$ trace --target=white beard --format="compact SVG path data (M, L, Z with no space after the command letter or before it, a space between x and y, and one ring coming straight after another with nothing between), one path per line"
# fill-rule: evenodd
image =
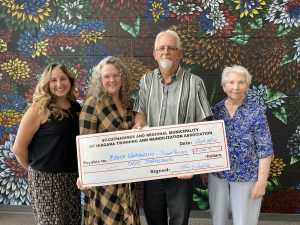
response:
M164 58L163 58L158 61L160 61L160 65L162 68L162 69L166 70L170 70L172 68L172 64L173 64L172 60Z

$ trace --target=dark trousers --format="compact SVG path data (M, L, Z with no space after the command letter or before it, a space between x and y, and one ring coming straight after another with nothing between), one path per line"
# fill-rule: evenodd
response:
M188 225L188 221L189 217L192 198L193 188L192 183L192 179L186 180L175 178L169 178L167 179L163 179L150 181L146 181L144 187L144 210L146 218L148 225L168 225L168 212L169 214L169 225Z

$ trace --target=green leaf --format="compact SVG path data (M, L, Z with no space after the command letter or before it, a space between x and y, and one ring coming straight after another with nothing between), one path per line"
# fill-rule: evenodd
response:
M197 205L199 209L203 211L208 209L208 202L206 201L202 201L204 202L197 202Z
M207 198L208 198L208 188L206 189L205 190L204 196Z
M236 23L234 30L231 32L236 33L243 33L243 31L241 27L241 24L240 23Z
M199 188L194 188L194 192L198 194L201 194L201 189Z
M271 89L267 88L266 91L267 98L265 103L269 103L277 100L281 98L282 97L286 97L286 95L280 91L274 91L274 93Z
M281 107L272 112L272 114L276 116L277 118L278 119L285 124L287 124L287 114L285 109L283 108L285 107Z
M131 94L130 97L133 102L137 99L138 95L138 90L134 90Z
M296 163L300 160L300 157L294 156L291 157L290 165L292 165Z
M272 184L273 183L277 186L279 186L279 182L280 183L277 177L272 177L271 180Z
M203 197L207 197L206 194L207 193L206 190L208 189L201 189L201 196Z
M279 65L282 66L291 62L294 60L293 57L292 57L287 54L285 55L284 55Z
M139 35L140 29L140 17L137 17L136 22L135 20L134 24L127 24L129 23L120 22L120 25L122 28L123 29L129 33L134 37L137 37Z
M278 31L277 32L277 36L283 36L289 33L292 29L290 28L286 28L282 25L280 25Z
M243 46L247 45L250 35L239 35L235 36L229 39L237 43L238 45Z
M263 24L263 20L260 18L258 19L256 19L256 20L252 22L253 21L250 22L249 20L248 24L254 29L262 29Z
M269 181L267 181L266 191L267 193L271 193L273 190L274 189L272 183Z
M203 197L202 199L199 195L196 194L193 194L193 201L198 202L199 202L203 201Z

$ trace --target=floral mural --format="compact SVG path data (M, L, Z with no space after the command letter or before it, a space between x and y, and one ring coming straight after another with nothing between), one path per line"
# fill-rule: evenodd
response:
M27 189L27 173L17 162L11 150L20 121L31 101L35 86L45 66L52 62L59 62L67 65L76 75L76 96L79 101L84 100L91 74L91 70L104 56L111 55L119 56L130 69L132 82L130 88L134 100L138 87L138 81L143 74L156 67L152 54L155 35L161 30L170 29L177 31L181 38L184 52L181 66L203 78L207 87L209 99L212 105L225 96L220 87L220 73L225 66L240 64L248 68L253 76L253 83L246 96L266 108L274 145L275 156L272 162L266 195L262 205L262 212L300 214L300 208L300 35L300 0L184 0L178 1L168 0L58 0L0 0L0 204L30 205ZM206 211L209 207L206 188L196 183L193 198L195 208Z

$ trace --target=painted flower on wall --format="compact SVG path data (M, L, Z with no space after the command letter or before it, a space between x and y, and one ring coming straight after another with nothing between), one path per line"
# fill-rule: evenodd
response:
M0 54L0 74L2 74L1 79L1 83L8 83L13 91L14 91L14 94L26 92L28 87L29 87L36 84L36 79L35 75L38 68L38 66L36 62L29 58L25 58L19 55L15 54L8 53L6 54Z
M291 156L291 162L289 163L293 164L299 161L300 159L300 126L297 126L297 128L288 141L287 148Z
M15 135L9 134L9 140L5 141L4 145L0 145L0 160L1 164L0 169L0 202L1 204L22 205L24 204L29 206L30 202L29 196L27 190L28 186L27 183L28 179L27 176L27 172L17 161L14 155L11 151L15 137Z
M160 19L162 20L167 17L166 16L168 13L167 1L166 0L158 1L147 0L146 7L146 14L148 18L148 19L152 19L155 23L159 21Z
M271 164L270 168L270 172L269 173L271 177L277 177L281 175L283 170L286 165L283 161L283 159L279 158L273 158Z
M247 25L242 25L242 30L247 30L247 34L243 33L239 35L242 36L248 35L249 39L245 45L243 52L246 58L246 59L243 63L253 76L254 82L262 83L273 89L278 89L283 91L286 93L291 93L296 89L298 81L300 77L300 64L292 60L291 62L283 64L282 63L287 54L291 51L292 47L288 44L289 40L288 36L284 35L278 35L279 30L278 25L270 24L267 26L263 26L257 29L249 29ZM258 55L261 60L256 60ZM251 37L257 37L255 38L249 38Z
M259 14L259 10L262 10L264 5L265 6L267 5L266 1L262 0L232 0L237 4L235 8L235 9L239 11L239 16L240 18L247 17L249 17L248 16L253 18L255 15Z
M222 38L202 38L198 36L200 23L193 22L188 24L186 23L181 23L176 26L174 26L171 28L178 32L181 39L184 50L183 63L190 65L199 65L205 69L210 70L220 69L221 70L228 65L241 64L244 59L244 55L243 50L238 44L228 39Z
M55 20L47 20L44 25L42 25L40 26L40 30L38 34L39 35L42 37L48 37L62 35L66 34L69 35L77 35L79 34L79 30L77 29L76 25L67 23L62 19L58 18Z
M182 1L173 1L168 4L169 10L169 15L170 17L174 17L181 21L187 21L195 19L196 17L200 15L200 13L202 10L200 6L200 2L199 1L195 1L186 0Z
M18 58L14 59L10 59L6 62L1 63L0 65L0 69L10 77L13 79L11 80L20 80L21 78L25 79L30 77L29 73L30 71L29 65L28 65L26 61L23 61Z
M266 107L271 109L274 108L279 108L285 103L285 99L289 96L286 95L280 91L274 91L270 89L268 89L266 85L261 84L258 86L253 86L248 90L247 94L247 98L266 108Z
M92 5L91 5L89 0L77 0L73 1L65 0L59 0L58 2L57 0L58 10L58 16L66 21L70 22L72 24L79 24L86 20L86 17L89 16Z
M1 136L6 133L11 133L16 132L18 126L20 122L23 115L23 114L11 109L4 109L0 111L0 136Z
M237 19L232 13L233 9L232 9L227 6L223 4L219 4L219 2L216 3L218 4L211 4L205 3L203 7L203 11L201 13L199 17L200 22L199 33L203 33L204 32L210 36L216 35L220 36L224 36L229 35L231 34L233 29L234 29L234 24Z
M215 1L207 0L203 0L201 1L204 9L206 10L208 8L219 8L220 6L220 4L224 3L224 0L213 0Z
M25 78L29 78L29 72L30 70L28 64L24 61L22 61L17 58L15 60L11 59L4 63L0 64L0 68L15 80L18 79L19 79L19 77Z
M18 51L21 52L19 53L27 56L29 55L33 58L38 57L42 55L46 55L47 53L48 39L44 39L44 38L40 36L36 36L36 34L32 31L28 32L25 32L20 35L20 38L17 43L18 45Z
M282 158L274 157L271 162L269 174L270 175L268 179L266 190L269 193L273 192L276 189L281 187L280 179L279 178L282 174L283 171L286 166Z
M228 25L226 18L223 12L223 11L219 10L221 9L217 7L215 8L209 8L211 9L206 11L206 15L207 19L211 21L212 22L211 24L212 26L207 31L208 34L212 36L213 35L217 33L221 30L226 26Z
M300 2L296 0L280 0L282 1L277 0L273 0L268 9L268 13L266 17L266 20L275 23L273 24L278 24L284 26L286 29L287 27L294 28L300 28Z
M7 44L4 40L0 38L0 54L2 51L2 53L7 51Z
M295 39L295 43L293 47L296 49L295 54L293 60L296 60L298 64L299 62L300 64L300 37Z
M267 87L266 85L260 84L258 87L254 86L248 90L247 94L247 98L266 108L270 109L271 113L278 119L282 122L286 124L288 119L286 108L284 105L285 104L288 97L289 96L286 95L282 92L277 90L273 90Z
M4 110L4 109L8 110L12 109L16 111L17 112L22 113L25 108L26 108L27 104L27 103L23 96L17 95L8 94L6 95L1 96L0 101L0 111Z
M92 19L88 20L77 28L80 30L80 36L82 37L83 41L83 42L88 44L91 43L95 43L100 40L103 39L103 33L105 32L104 25L102 21L103 20L101 20Z
M0 0L0 17L4 18L4 20L8 26L11 26L15 28L24 29L31 29L35 27L44 22L45 18L49 17L51 10L49 6L49 0L30 0L32 1L24 0L14 0L10 1L6 0Z

